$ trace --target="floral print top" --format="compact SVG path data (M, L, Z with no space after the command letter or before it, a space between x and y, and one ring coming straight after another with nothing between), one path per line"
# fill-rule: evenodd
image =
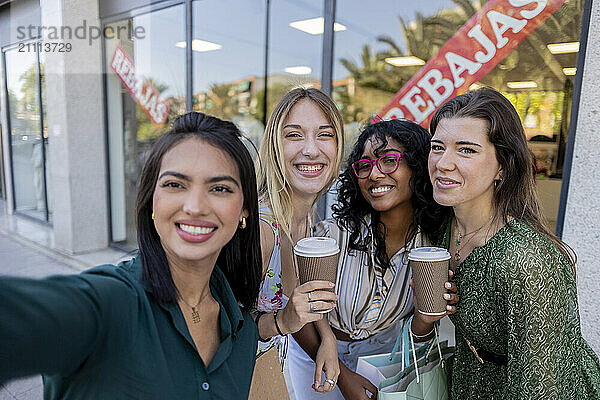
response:
M272 312L285 307L287 303L288 299L283 293L281 273L280 234L277 222L273 219L269 208L263 205L260 209L260 219L268 224L272 228L275 240L273 250L270 258L268 267L262 282L256 309L262 312ZM267 351L273 346L277 346L278 351L282 365L287 352L287 335L283 336L277 335L264 342L259 341L257 351L257 357Z
M454 278L460 298L456 313L450 317L456 328L456 350L451 377L451 398L460 400L481 399L491 400L534 399L600 399L600 360L581 335L575 278L572 267L551 241L534 231L523 221L514 219L501 228L484 246L475 248L456 269ZM468 346L465 337L475 347L508 357L504 366L488 361L481 363ZM444 241L447 247L449 235L449 228Z

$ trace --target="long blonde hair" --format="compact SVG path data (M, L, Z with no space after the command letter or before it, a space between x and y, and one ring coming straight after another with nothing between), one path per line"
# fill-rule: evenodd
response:
M334 129L337 141L337 153L332 175L326 186L317 194L316 199L331 186L337 178L342 160L344 144L343 123L342 115L333 101L328 95L315 88L295 88L286 94L278 103L269 117L259 150L259 157L261 164L258 169L258 187L260 203L268 205L271 210L273 219L278 223L279 227L291 241L291 227L293 211L291 188L286 180L285 167L282 144L282 131L284 122L293 107L302 99L309 99L323 111Z

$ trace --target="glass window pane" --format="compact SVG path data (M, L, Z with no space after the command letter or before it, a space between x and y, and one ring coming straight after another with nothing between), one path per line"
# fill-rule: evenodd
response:
M12 159L15 203L16 210L42 220L46 220L46 207L44 189L44 168L42 154L43 142L41 132L39 102L37 52L19 52L16 48L5 52L9 110L10 136Z
M254 143L258 142L264 130L263 121L264 83L264 56L266 6L264 1L230 0L207 0L193 2L193 18L194 24L192 40L193 70L193 110L234 121Z
M279 0L271 2L269 64L268 115L272 111L275 105L287 91L296 86L305 86L320 87L322 63L323 19L323 0Z
M136 242L135 223L135 201L138 182L146 152L169 125L174 117L185 112L185 50L180 44L185 41L185 28L184 5L178 5L109 24L113 39L106 39L106 67L111 195L112 239L134 247Z
M440 49L487 1L461 2L446 0L433 0L426 2L403 0L385 0L377 4L378 9L387 10L383 13L365 13L361 4L350 0L337 0L336 21L347 26L347 30L335 36L334 63L334 98L342 110L346 126L348 149L353 145L361 125L378 115L411 78L418 73L424 63L435 57ZM555 224L558 210L564 154L570 111L582 15L581 1L570 1L565 3L512 50L491 70L466 90L472 90L484 85L493 87L502 92L513 104L521 117L530 146L536 158L538 178L537 188L545 215L551 224ZM554 50L551 44L564 44L561 50ZM499 2L506 8L512 7L506 2ZM527 10L535 8L528 5Z

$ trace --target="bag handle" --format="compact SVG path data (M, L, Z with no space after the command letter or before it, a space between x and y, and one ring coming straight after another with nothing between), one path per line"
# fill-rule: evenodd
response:
M403 325L402 329L400 329L396 340L392 350L389 356L389 361L392 361L394 358L399 349L400 345L401 342L405 342L402 338L407 334L406 329L407 331L408 320L409 322L412 317L412 316L403 321ZM403 371L405 367L404 364L404 348L403 346L402 359L402 369Z
M407 324L410 338L410 342L412 350L414 363L415 367L416 379L417 385L420 381L419 373L419 369L417 361L414 340L414 334L413 334L409 324ZM443 369L444 365L444 360L442 356L442 353L439 340L439 335L438 330L437 323L434 323L434 337L432 338L437 344L438 351L440 359L440 365ZM430 355L433 345L427 352L426 357Z

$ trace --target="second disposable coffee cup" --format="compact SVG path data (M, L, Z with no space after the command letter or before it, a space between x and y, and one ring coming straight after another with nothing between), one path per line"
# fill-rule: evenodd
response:
M449 278L449 262L451 255L446 249L434 247L420 247L412 250L409 254L409 265L412 271L413 286L415 299L418 307L418 311L426 315L434 316L443 315L446 311L446 301L442 295L446 293L445 284Z
M297 261L300 284L315 280L329 281L335 284L337 275L338 256L340 251L336 239L325 237L308 237L298 241L294 247L294 252Z

